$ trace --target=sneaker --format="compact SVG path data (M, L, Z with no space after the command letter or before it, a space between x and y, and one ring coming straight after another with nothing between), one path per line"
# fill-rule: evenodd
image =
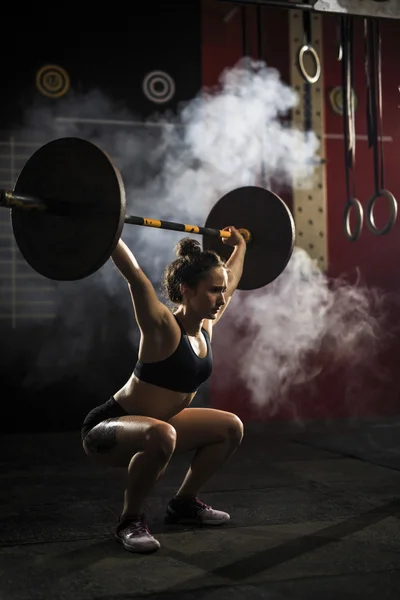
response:
M214 509L210 506L202 502L196 497L184 498L179 496L172 499L169 503L167 507L165 519L165 524L192 524L215 525L221 525L226 523L231 519L228 513Z
M127 551L139 553L146 553L155 551L160 548L160 544L151 534L145 523L143 514L141 517L134 519L121 519L116 529L115 535L116 541L122 544Z

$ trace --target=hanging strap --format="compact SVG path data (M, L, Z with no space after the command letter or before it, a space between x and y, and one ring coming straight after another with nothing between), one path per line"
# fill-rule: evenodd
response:
M380 25L378 19L364 19L364 33L365 67L367 86L367 126L369 147L373 149L374 193L367 203L366 220L368 228L376 235L386 235L393 227L397 217L397 202L393 194L385 188L384 148L383 135L383 111L381 41ZM376 226L373 213L376 202L380 196L387 200L389 209L389 217L387 223L380 229Z
M261 8L259 5L256 7L257 23L257 48L258 60L261 61L263 60L262 28L261 13ZM267 184L266 172L265 167L264 154L265 150L264 137L262 139L261 166L260 164L260 186L266 188ZM263 136L265 135L264 130L262 130L261 135Z
M353 41L354 36L353 25L353 18L348 16L340 17L341 36L342 58L341 62L342 80L342 102L343 108L342 113L343 121L344 143L345 174L346 196L346 202L343 220L345 235L351 241L356 241L360 238L363 222L363 208L356 196L355 169L355 163L356 145L354 103L353 95L354 83L354 64ZM350 221L351 211L355 210L356 220L354 231L351 230ZM353 195L351 191L350 175L352 175L353 191Z
M343 55L343 49L342 42L343 44L341 29L341 22L340 18L337 22L336 30L337 46L337 61L342 61Z

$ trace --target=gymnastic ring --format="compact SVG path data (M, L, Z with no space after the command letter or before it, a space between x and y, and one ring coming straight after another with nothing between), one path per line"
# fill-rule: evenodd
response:
M346 236L349 241L357 241L360 237L363 224L363 208L360 201L356 198L350 198L345 208L343 221L344 223L344 229ZM350 222L350 213L352 208L354 208L357 219L356 220L356 224L354 232L351 231Z
M393 194L389 191L385 189L381 189L370 198L367 205L367 213L366 217L367 225L371 232L378 236L387 234L393 227L397 217L397 202ZM376 227L373 214L375 203L379 197L383 197L387 199L389 204L389 212L390 210L389 218L385 226L380 229Z
M312 45L306 44L300 48L299 53L298 59L299 63L299 67L304 78L309 84L315 83L319 80L321 72L321 68L320 61L318 54ZM308 74L305 68L304 63L304 55L308 52L313 56L315 63L316 67L316 71L314 76L312 77Z

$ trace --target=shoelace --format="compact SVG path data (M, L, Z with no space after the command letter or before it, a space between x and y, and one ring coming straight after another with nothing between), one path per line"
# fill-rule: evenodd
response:
M121 527L121 532L123 530L130 534L137 535L137 534L141 534L150 535L150 532L147 526L142 520L137 520L139 521L134 521L130 523L128 523L126 527Z
M194 500L194 505L200 509L200 510L211 509L211 506L208 505L203 502L197 497L195 497Z

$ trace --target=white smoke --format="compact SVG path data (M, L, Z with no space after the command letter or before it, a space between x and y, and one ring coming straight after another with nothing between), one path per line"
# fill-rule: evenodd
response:
M302 131L294 129L289 125L284 125L280 119L296 106L298 100L297 93L280 79L278 71L266 67L262 62L254 63L243 61L236 68L224 71L221 78L221 89L203 93L195 102L189 104L182 113L182 119L186 127L186 139L188 146L195 157L204 163L211 163L220 173L219 185L226 190L226 186L238 187L258 180L262 166L267 179L272 177L288 184L296 177L304 180L311 177L313 170L312 166L319 143L315 135L306 137Z
M217 366L215 385L220 390L232 385L232 377L238 376L248 389L254 406L271 414L288 401L292 392L300 385L312 382L322 371L327 372L341 368L348 368L354 375L359 368L365 373L370 369L376 369L376 360L390 338L387 319L389 315L386 295L380 290L363 285L358 281L351 283L342 278L329 279L303 249L295 248L291 260L282 275L265 288L248 293L238 290L229 308L232 313L231 325L220 323L214 335L217 356L224 356L228 351L234 355L230 363ZM353 381L352 386L356 386L359 382Z
M234 67L223 72L218 86L214 89L201 91L197 97L181 106L178 114L154 115L139 128L137 117L124 108L116 107L102 94L96 91L82 98L75 94L61 106L63 110L54 108L50 116L44 108L28 110L27 119L30 126L41 131L55 122L58 137L73 135L91 140L109 153L122 173L127 193L127 213L150 217L202 225L212 207L222 195L242 185L259 185L261 170L267 180L274 180L275 185L290 188L294 179L302 180L303 188L311 181L319 143L317 136L292 128L286 118L298 102L297 93L280 79L279 73L264 63L243 59ZM160 233L154 236L154 231L143 228L125 226L123 234L135 251L143 251L145 264L157 280L167 260L172 257L172 247L182 234ZM100 125L107 120L109 125Z
M92 141L108 152L122 173L127 193L127 214L202 225L216 200L238 186L260 184L261 170L276 189L292 186L293 181L300 181L304 190L312 178L319 142L313 133L306 135L292 127L286 117L298 102L297 93L281 80L277 71L260 62L255 63L246 59L224 72L216 89L202 90L198 97L181 106L179 114L154 115L147 123L137 124L138 118L126 109L114 106L110 100L96 90L84 97L74 94L62 104L62 113L55 107L52 112L34 107L27 112L27 128L44 131L56 127L57 137L75 135ZM228 350L231 363L249 388L254 404L259 407L271 407L284 400L292 386L313 379L321 367L317 360L311 369L308 363L309 356L328 352L332 360L358 361L375 355L380 339L380 320L372 314L374 292L341 282L333 287L305 253L297 249L284 274L267 288L242 295L238 290L226 316L216 331L216 345L223 357ZM42 382L63 377L61 373L95 368L90 356L94 346L111 349L125 334L133 343L138 343L138 332L134 325L131 301L125 284L111 262L84 282L60 284L59 326L45 344L36 349L27 385L39 377ZM122 236L157 289L165 266L174 256L172 248L183 233L160 231L125 225ZM113 315L109 312L116 303L126 317L127 325L121 326L121 314L116 321L114 340L111 332ZM235 358L233 321L243 330ZM223 373L229 374L229 366L225 364L219 370L220 385L224 385Z
M203 90L198 97L182 106L181 112L175 117L159 118L160 136L154 148L146 147L146 155L149 163L163 162L159 173L143 186L130 182L129 172L134 166L134 159L142 149L135 144L128 132L119 134L114 143L125 164L128 209L139 215L201 225L217 200L224 194L239 186L260 184L261 169L268 180L273 179L277 185L290 187L294 178L303 181L303 188L312 178L313 166L319 145L318 137L313 134L305 136L302 131L294 129L281 118L296 106L298 98L294 90L281 80L278 72L262 63L242 60L234 68L226 70L221 76L220 85L212 90ZM123 234L136 245L153 249L150 268L154 278L160 278L166 259L172 258L172 247L182 234L168 234L156 236L147 229L129 231L127 226Z

